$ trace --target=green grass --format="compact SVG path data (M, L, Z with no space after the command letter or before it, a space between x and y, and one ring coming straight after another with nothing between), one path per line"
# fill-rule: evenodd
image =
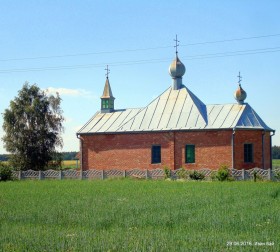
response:
M228 249L234 251L280 251L280 183L266 182L187 182L132 180L128 179L114 180L109 179L104 181L83 181L77 180L53 181L23 181L0 183L0 251L224 251ZM263 243L268 242L274 242L274 246L255 246L255 242ZM242 242L252 242L252 246L241 246ZM227 247L227 242L235 242L240 244Z
M273 159L272 162L273 167L280 167L280 159Z
M77 167L77 160L66 160L62 161L62 169L68 168L72 169L76 169ZM78 168L79 166L79 160L78 162Z

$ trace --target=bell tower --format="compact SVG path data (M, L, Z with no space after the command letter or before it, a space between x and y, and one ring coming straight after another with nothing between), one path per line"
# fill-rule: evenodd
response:
M105 68L106 74L106 80L104 88L103 94L101 97L101 113L109 113L114 111L114 102L115 98L113 96L109 81L109 75L110 71L107 64L106 70Z

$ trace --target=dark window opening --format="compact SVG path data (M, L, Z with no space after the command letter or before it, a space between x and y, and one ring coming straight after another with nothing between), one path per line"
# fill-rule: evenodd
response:
M151 159L152 163L151 161L152 164L161 163L161 146L157 145L153 146L152 147L152 151L151 155L152 154L151 156L152 160Z
M253 161L253 144L244 144L244 162L247 163L252 163Z
M186 145L185 150L185 163L195 163L195 145Z

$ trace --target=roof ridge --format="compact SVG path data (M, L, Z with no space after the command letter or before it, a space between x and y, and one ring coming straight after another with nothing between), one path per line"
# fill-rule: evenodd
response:
M184 89L185 87L188 93L189 93L190 97L192 100L197 109L198 109L199 113L202 117L206 125L208 125L208 117L207 113L206 106L192 91L185 86L183 85Z

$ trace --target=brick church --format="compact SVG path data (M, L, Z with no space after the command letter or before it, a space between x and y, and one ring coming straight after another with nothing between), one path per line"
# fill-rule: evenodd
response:
M176 56L169 68L169 73L172 79L172 85L145 107L130 109L115 109L114 98L107 74L103 95L101 97L101 110L95 113L91 119L77 132L77 136L80 140L80 158L82 170L95 169L153 169L167 167L171 169L177 169L183 167L187 169L199 169L204 168L217 169L222 165L237 169L248 169L256 167L267 169L272 167L271 150L271 138L274 134L274 130L269 128L249 104L244 102L247 96L241 85L241 79L239 74L239 85L234 94L236 102L231 104L205 104L183 84L182 78L185 72L185 65L180 61L176 50Z

